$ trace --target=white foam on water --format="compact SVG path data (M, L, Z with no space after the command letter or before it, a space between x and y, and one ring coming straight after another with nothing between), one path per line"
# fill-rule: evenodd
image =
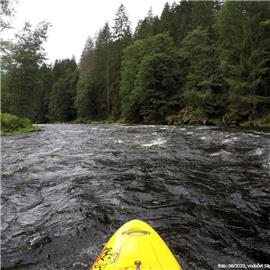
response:
M25 169L26 167L21 164L16 164L15 166L11 166L7 169L2 171L1 176L10 176L17 172L18 172Z
M167 142L167 141L161 138L157 138L159 139L153 140L151 142L143 144L140 145L143 147L150 147L156 145L162 145Z
M239 139L236 137L231 137L233 138L228 138L221 141L222 144L233 143L237 141Z
M205 130L210 128L207 126L200 126L195 128L198 130Z
M125 144L125 141L121 140L114 140L114 143L123 144Z
M255 152L256 155L262 155L263 151L261 148L257 148Z
M210 154L210 156L216 156L227 155L231 155L231 153L223 150L221 150L221 151Z
M260 135L252 134L248 134L248 136L256 138L260 137Z
M58 152L63 149L61 148L63 147L60 147L56 148L48 152L44 152L38 153L38 155L36 156L40 157L44 157L56 154Z

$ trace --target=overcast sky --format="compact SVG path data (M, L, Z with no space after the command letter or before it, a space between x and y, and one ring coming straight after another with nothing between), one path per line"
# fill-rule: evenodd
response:
M150 7L152 7L154 15L160 15L166 1L172 4L173 0L86 0L19 0L18 6L15 6L16 12L13 21L14 30L16 31L22 28L25 21L29 21L33 26L44 20L49 21L52 25L49 31L49 35L48 40L44 47L45 48L50 62L54 62L55 59L60 59L75 56L78 62L86 40L88 36L94 37L99 29L108 21L112 27L116 11L122 2L125 5L131 22L133 31L136 26L139 19L143 19L146 15Z

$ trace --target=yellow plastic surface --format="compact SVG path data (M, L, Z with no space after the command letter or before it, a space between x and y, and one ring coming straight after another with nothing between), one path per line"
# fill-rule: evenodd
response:
M147 224L139 220L133 220L128 222L118 229L103 249L90 269L93 270L134 270L138 269L143 270L181 270L180 266L171 252L165 243L153 228ZM141 266L138 268L138 264Z

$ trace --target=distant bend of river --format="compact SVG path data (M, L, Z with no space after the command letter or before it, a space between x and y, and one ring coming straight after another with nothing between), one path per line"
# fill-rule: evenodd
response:
M87 269L113 232L124 223L134 218L142 219L154 227L169 246L184 269L218 269L218 264L227 264L270 263L270 130L252 130L189 126L183 127L172 126L116 125L78 125L56 124L54 125L42 125L43 131L29 134L6 137L2 138L2 195L1 199L2 241L2 269Z

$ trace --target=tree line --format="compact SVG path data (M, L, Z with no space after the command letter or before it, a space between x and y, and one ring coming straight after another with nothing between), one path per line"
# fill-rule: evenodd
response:
M48 23L42 23L34 29L27 23L22 32L18 33L16 41L12 43L2 41L4 52L2 62L2 111L16 114L20 116L27 117L36 122L99 121L107 119L132 123L196 123L213 124L266 123L270 121L270 1L190 1L183 0L177 4L166 3L160 16L154 16L151 9L145 18L139 21L133 34L125 6L121 5L115 15L114 24L111 28L107 22L95 38L91 37L87 40L78 66L74 58L58 60L52 65L46 64L45 55L42 44L47 38Z

